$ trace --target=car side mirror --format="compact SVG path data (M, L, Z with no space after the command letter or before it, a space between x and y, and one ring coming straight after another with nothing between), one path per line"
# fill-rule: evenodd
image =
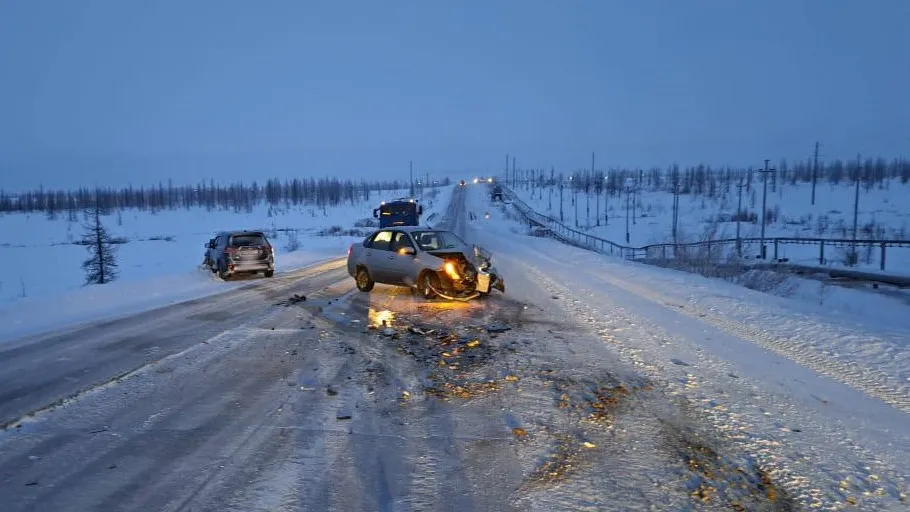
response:
M400 249L399 249L398 253L402 255L409 255L413 256L416 255L416 250L412 247L404 247Z
M206 248L214 248L214 240L212 239L213 240L209 240L205 245Z
M419 205L417 211L418 215L422 215L423 214L423 210L422 205L420 207Z

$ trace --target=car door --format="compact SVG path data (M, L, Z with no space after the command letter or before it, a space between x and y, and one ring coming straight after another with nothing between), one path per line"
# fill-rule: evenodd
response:
M389 230L381 230L374 235L365 248L364 261L370 275L375 282L388 283L391 276L391 263L389 257L392 254L391 249L391 243L393 235L393 231Z
M415 284L416 277L413 271L415 263L416 249L410 237L406 232L400 231L395 231L392 236L391 249L389 257L388 256L390 279L394 280L394 284L409 285ZM414 254L401 253L401 249L409 248L414 250Z

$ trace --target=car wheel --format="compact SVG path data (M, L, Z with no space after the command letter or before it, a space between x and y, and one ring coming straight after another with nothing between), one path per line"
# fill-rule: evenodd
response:
M374 287L375 283L371 278L368 271L365 267L359 267L356 272L355 279L356 285L359 290L363 292L367 292L371 291Z
M274 276L274 270L268 270L264 272L264 276L267 278L270 278Z
M434 289L438 289L439 285L439 280L437 275L433 272L427 271L422 274L418 284L418 288L420 293L423 298L428 300L438 297Z
M227 280L230 276L222 263L219 263L218 270L218 276L223 280Z

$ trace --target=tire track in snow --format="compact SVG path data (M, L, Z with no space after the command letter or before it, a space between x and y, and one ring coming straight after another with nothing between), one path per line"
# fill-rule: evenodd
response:
M870 396L878 399L910 415L910 396L904 391L905 386L884 373L854 364L850 365L824 355L802 344L779 338L766 331L729 318L712 314L700 308L689 305L682 307L674 306L672 299L655 292L605 274L599 274L599 278L608 283L640 297L647 299L666 308L703 321L725 332L754 343L766 349L819 373L830 377Z
M521 264L530 275L549 291L562 297L566 302L566 311L585 323L603 327L600 335L627 358L631 360L632 364L666 389L669 394L685 397L697 403L702 402L702 412L718 432L726 433L728 438L755 456L759 467L773 477L778 484L807 506L824 510L837 510L822 506L823 490L810 487L806 478L793 472L780 463L784 458L779 452L780 442L776 439L751 433L750 425L736 413L704 403L697 395L694 400L690 397L697 394L692 387L696 383L690 379L684 382L668 378L668 368L647 358L654 351L619 343L610 332L609 325L602 324L603 313L589 306L567 287L554 281L535 267L527 264ZM618 306L613 306L610 315L615 318L625 320L627 325L638 326L640 322L634 321ZM827 501L834 503L835 498L829 496ZM673 339L668 334L659 339Z
M886 504L889 497L895 499L907 491L906 476L892 469L894 465L883 461L882 457L858 445L847 434L818 443L807 441L800 446L797 439L783 441L766 427L755 431L755 425L762 422L761 418L752 417L743 408L749 405L735 402L719 405L718 400L729 400L724 392L709 394L700 391L702 387L691 373L686 381L666 380L666 376L679 368L655 363L652 355L665 351L658 344L669 345L674 338L660 327L635 320L619 305L610 305L613 321L603 322L604 314L576 297L577 293L554 281L532 265L522 264L526 271L552 292L563 295L569 302L567 310L577 317L595 326L601 326L601 336L616 347L638 367L659 381L663 381L671 393L687 397L691 401L702 404L703 412L717 429L755 455L761 466L784 488L812 508L838 509L847 494L862 494L864 500ZM613 336L609 327L617 319L630 325L646 327L647 334L641 340L646 350L620 343ZM725 362L710 359L694 345L690 356L706 361L700 367L726 374L729 367ZM851 458L831 459L827 451L832 443L845 449ZM853 478L859 474L867 475L850 486L850 493L843 487L835 492L836 482ZM773 395L759 398L761 388L756 388L758 401L772 399L770 406L788 410L793 406L787 403L773 404ZM808 479L799 473L815 475L813 483L817 485L830 484L827 489L812 488ZM803 412L790 410L791 416L802 417ZM833 426L835 430L828 438L840 431L839 427ZM740 378L737 384L747 384ZM786 454L785 447L792 451ZM762 418L766 422L771 418Z

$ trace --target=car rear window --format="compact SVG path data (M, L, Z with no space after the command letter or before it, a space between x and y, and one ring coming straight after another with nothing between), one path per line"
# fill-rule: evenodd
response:
M231 240L231 246L234 247L261 246L267 245L264 236L260 234L245 234L243 235L234 235Z

